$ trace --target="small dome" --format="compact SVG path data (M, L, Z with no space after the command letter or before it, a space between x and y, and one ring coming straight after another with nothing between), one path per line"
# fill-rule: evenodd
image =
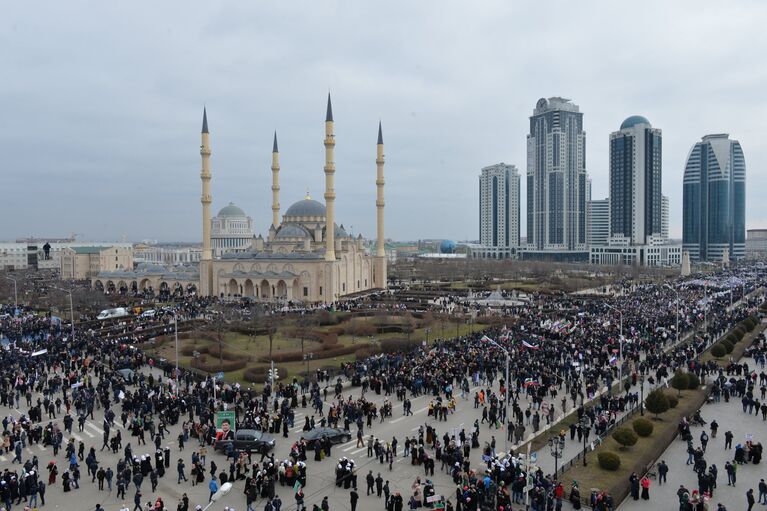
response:
M217 217L245 217L247 216L244 211L234 204L235 203L230 202L227 206L221 209L218 213Z
M325 205L315 200L308 198L299 201L290 206L285 213L285 217L325 217L326 213Z
M343 225L339 226L335 223L334 236L337 238L344 238L349 237L349 236Z
M443 240L440 244L440 253L445 254L452 254L454 253L456 248L456 244L454 241L450 240Z
M310 236L308 232L305 229L298 225L292 224L288 224L279 229L276 235L277 238L306 238Z
M637 125L641 124L645 124L651 127L649 120L642 116L634 115L629 117L624 120L620 127L621 131L623 129L631 128Z

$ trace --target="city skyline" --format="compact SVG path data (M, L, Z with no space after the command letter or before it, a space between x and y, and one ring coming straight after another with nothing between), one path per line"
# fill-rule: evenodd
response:
M8 49L0 58L7 75L1 86L5 122L0 127L6 166L1 214L14 219L0 227L0 239L80 234L82 239L199 241L198 136L200 111L207 104L213 145L213 212L233 202L253 218L255 231L265 235L271 222L271 147L276 129L280 145L285 205L301 199L306 189L321 200L324 177L318 161L324 150L316 135L324 120L324 96L332 90L336 123L336 215L353 224L345 227L370 239L375 238L376 121L381 118L387 133L387 238L399 239L436 238L477 239L476 169L499 160L524 170L530 110L539 97L564 96L580 106L587 135L585 166L596 198L608 196L609 134L629 115L643 115L663 130L663 193L670 197L670 237L681 238L683 171L690 146L706 134L725 132L742 144L748 163L746 228L767 227L759 193L767 186L764 105L761 97L767 71L748 63L758 62L767 40L760 27L767 7L754 1L696 9L697 2L653 3L665 13L660 21L647 6L557 4L542 18L536 5L495 3L472 6L449 2L436 16L428 4L391 3L376 10L375 23L365 5L227 6L180 9L180 2L156 6L150 19L140 10L75 2L64 5L49 3L43 14L29 5L12 4L0 24L0 38ZM567 39L569 59L552 58L552 43L530 44L531 37L544 42L548 34ZM520 207L526 212L526 186L522 185ZM702 68L718 70L699 80ZM526 222L520 221L521 236L527 237ZM640 30L646 37L624 37ZM717 38L704 36L716 28Z

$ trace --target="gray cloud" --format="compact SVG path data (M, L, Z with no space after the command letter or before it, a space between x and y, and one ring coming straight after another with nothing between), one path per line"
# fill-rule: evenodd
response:
M767 209L761 206L767 179L764 172L767 107L764 100L767 3L757 2L651 1L629 6L622 2L352 2L206 3L173 2L124 4L77 2L11 3L0 20L0 51L3 167L0 239L29 235L63 235L74 231L92 239L128 239L198 240L200 235L199 133L202 105L208 105L211 132L214 210L233 200L247 211L263 233L270 222L270 133L279 130L283 210L307 189L320 200L324 181L322 144L325 94L332 89L336 124L337 219L358 232L373 236L375 212L375 141L378 118L382 118L386 143L387 235L401 240L422 237L477 237L477 178L480 167L503 160L525 170L528 118L538 97L556 95L572 98L586 115L587 164L597 198L607 195L607 138L629 114L643 114L664 133L664 192L671 197L672 235L680 235L682 170L689 148L705 133L727 132L741 141L747 161L747 226L767 228Z

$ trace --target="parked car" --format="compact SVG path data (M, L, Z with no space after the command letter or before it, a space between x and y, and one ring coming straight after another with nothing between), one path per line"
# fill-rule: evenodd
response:
M153 309L149 309L151 310L147 310L142 313L141 313L140 317L145 318L152 318L156 316L157 315L157 311Z
M351 431L343 429L326 427L315 427L315 428L302 434L300 438L306 442L308 447L312 447L316 441L321 440L326 437L330 440L332 444L338 444L347 442L352 439Z
M124 317L129 315L128 309L121 307L118 308L108 309L103 310L98 314L97 319L99 320L103 320L107 319Z
M257 453L266 453L273 449L275 445L275 440L273 436L264 433L258 430L248 429L242 429L234 432L234 440L219 440L215 442L214 449L218 451L225 451L229 443L233 444L235 450Z

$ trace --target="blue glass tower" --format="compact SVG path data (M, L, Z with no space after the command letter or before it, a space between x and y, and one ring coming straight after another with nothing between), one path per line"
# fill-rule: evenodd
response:
M742 259L745 255L745 182L746 166L742 149L738 141L729 139L728 133L703 136L702 141L695 144L688 155L684 176L683 193L683 249L689 252L691 261L720 261L726 249L731 259Z

